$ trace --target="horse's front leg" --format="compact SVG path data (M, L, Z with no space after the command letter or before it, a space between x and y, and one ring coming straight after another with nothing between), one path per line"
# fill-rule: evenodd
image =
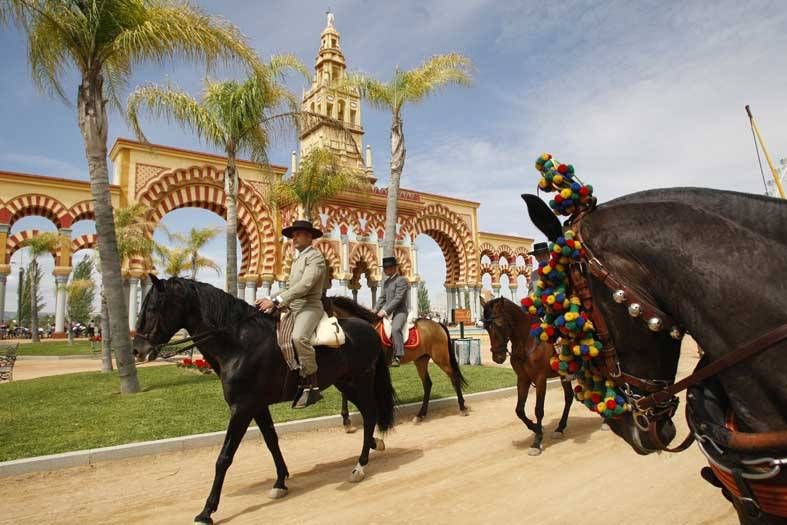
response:
M353 425L349 416L349 412L348 401L347 397L342 391L342 405L341 412L342 422L344 429L346 433L353 433L357 431L357 428Z
M573 404L574 394L571 385L571 381L566 379L561 379L561 385L564 391L564 406L560 421L554 432L554 437L562 437L567 424L567 420L572 402Z
M374 398L374 389L371 383L364 381L364 383L369 383L358 387L358 398L353 401L359 409L363 420L363 425L364 433L362 450L356 465L351 473L350 482L359 482L365 478L364 466L368 463L369 453L370 449L376 449L381 451L385 448L383 440L374 438L374 432L377 422L377 410Z
M542 374L535 380L536 388L536 403L535 410L536 418L535 431L535 436L533 444L530 450L528 451L529 455L539 455L541 452L541 445L543 438L543 431L542 422L544 415L544 405L546 390L546 376Z
M214 479L210 494L201 513L195 517L195 523L201 523L212 524L211 514L217 510L219 504L221 492L226 473L233 460L238 447L252 419L251 411L244 407L232 406L228 428L222 448L216 462Z
M269 494L270 499L276 499L281 498L287 495L288 489L285 484L285 479L289 477L289 473L279 446L278 438L268 406L264 406L254 418L263 436L265 442L273 458L277 474L277 478L275 483Z

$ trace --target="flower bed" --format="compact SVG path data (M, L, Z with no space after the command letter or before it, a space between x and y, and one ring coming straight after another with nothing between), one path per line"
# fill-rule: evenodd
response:
M199 359L183 358L177 365L178 367L183 368L195 370L201 373L205 374L209 374L213 371L210 365L205 359Z

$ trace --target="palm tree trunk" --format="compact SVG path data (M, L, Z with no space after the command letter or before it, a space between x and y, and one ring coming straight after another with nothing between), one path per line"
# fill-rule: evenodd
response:
M114 334L113 340L120 380L120 393L137 393L140 389L136 369L131 349L128 324L128 311L124 297L119 256L116 239L112 204L109 189L109 182L107 164L107 143L108 121L103 93L103 77L98 73L89 73L84 75L78 93L78 121L84 140L90 178L91 191L94 202L96 230L99 240L98 246L102 270L102 285L106 295L111 333Z
M38 313L37 290L38 266L37 261L34 258L29 277L30 281L31 307L30 317L31 321L31 342L36 343L40 341L38 330Z
M228 151L228 163L225 171L226 217L227 224L226 239L226 281L227 293L236 298L238 291L237 272L237 193L239 182L236 169L234 152Z
M113 368L111 350L111 336L109 318L106 296L102 288L101 295L101 334L102 356L102 372L112 372Z
M388 187L383 245L383 257L393 257L395 254L395 249L398 197L401 176L404 166L406 151L403 132L403 124L400 116L394 113L391 129L391 160L390 164L391 170Z

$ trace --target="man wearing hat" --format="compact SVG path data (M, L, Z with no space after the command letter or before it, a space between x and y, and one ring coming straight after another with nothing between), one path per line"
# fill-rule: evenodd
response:
M289 276L287 289L274 298L264 298L257 302L258 309L269 311L274 307L288 307L294 321L292 336L294 346L300 363L301 390L293 408L303 408L319 401L322 397L320 393L316 374L318 369L315 352L310 341L323 314L323 308L321 298L328 274L324 258L320 251L312 247L313 240L322 236L322 232L314 227L310 221L296 220L292 225L282 230L282 234L292 240L293 247L296 251Z
M408 317L409 307L409 284L407 278L399 274L398 265L396 257L384 257L382 263L383 271L387 277L383 285L383 289L375 307L380 318L391 317L391 338L393 346L393 358L391 366L399 366L400 359L404 356L404 340L402 332Z
M528 291L529 295L536 293L536 284L539 279L538 271L538 267L541 262L547 262L549 259L549 253L548 244L545 242L534 243L534 249L527 254L534 256L537 261L535 268L531 273Z

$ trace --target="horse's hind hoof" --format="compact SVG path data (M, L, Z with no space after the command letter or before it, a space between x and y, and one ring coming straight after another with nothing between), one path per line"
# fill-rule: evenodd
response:
M542 452L542 450L540 448L532 447L528 449L528 455L531 456L537 456L541 454Z
M564 433L565 432L556 430L552 433L552 437L555 439L561 439L564 437Z
M285 497L288 493L288 489L286 488L273 488L269 493L269 498L272 499L280 499Z
M469 412L468 408L465 408L460 410L460 416L465 416L463 417L469 416Z
M355 483L362 481L365 477L365 472L363 466L357 463L355 467L352 471L349 480L350 482Z
M375 440L375 446L374 450L381 452L385 450L386 448L384 440L380 438L374 438Z
M413 416L412 423L414 424L418 424L422 422L424 418L423 416L418 416L418 415L414 417Z
M194 523L202 524L213 525L213 519L208 516L203 516L199 515L194 519Z
M610 429L609 425L606 423L602 423L601 427L599 428L603 431L609 431Z
M346 424L348 425L344 425L344 429L345 433L351 434L356 432L358 428L350 424Z

